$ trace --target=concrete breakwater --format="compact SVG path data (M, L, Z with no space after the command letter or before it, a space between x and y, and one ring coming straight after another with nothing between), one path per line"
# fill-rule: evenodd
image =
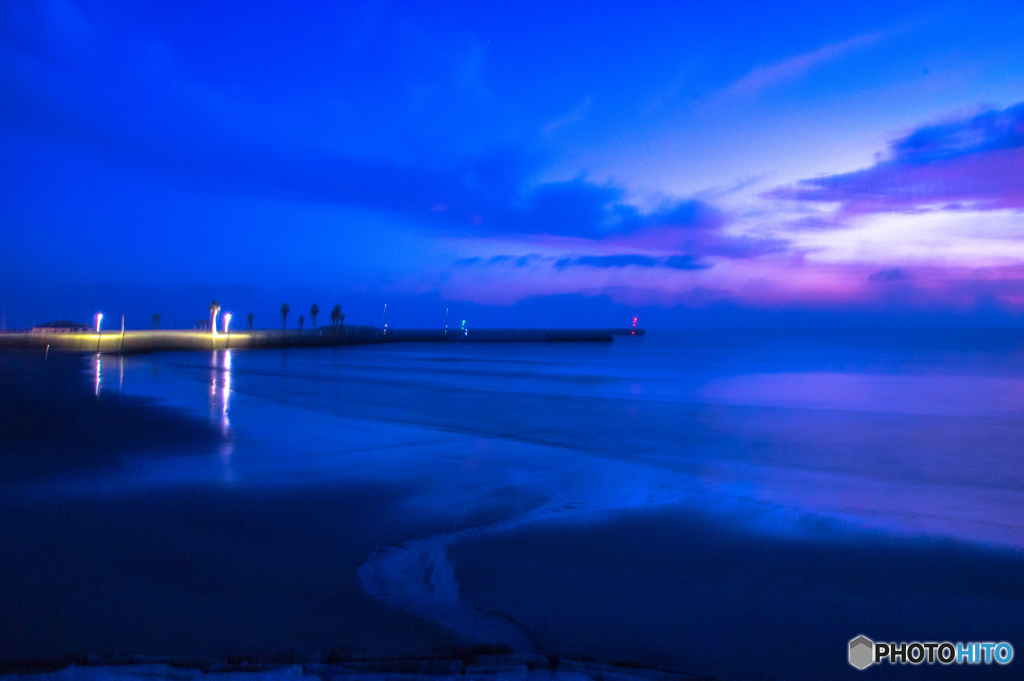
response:
M609 342L617 335L644 335L644 330L628 328L616 329L533 329L518 328L496 329L485 328L465 331L461 329L389 329L382 338L382 342Z
M643 329L476 329L467 332L457 329L391 329L386 331L377 327L348 325L339 330L325 327L300 332L296 330L262 330L212 334L208 331L166 330L83 332L57 332L17 331L0 333L0 349L48 349L56 351L133 353L172 350L207 350L337 346L400 342L608 342L616 335L643 335Z

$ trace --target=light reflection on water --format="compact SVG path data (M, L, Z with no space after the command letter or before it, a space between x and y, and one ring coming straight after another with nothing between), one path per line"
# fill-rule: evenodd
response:
M222 434L226 436L230 431L230 422L229 413L231 394L231 379L232 363L231 350L213 351L210 363L211 370L209 391L210 399L210 418L220 426Z
M1024 464L1016 454L1024 408L1024 366L1019 339L979 342L911 334L862 340L777 333L773 335L688 335L621 339L611 344L406 345L307 350L215 351L206 359L187 353L144 356L124 368L125 391L157 396L167 403L198 410L196 382L207 383L208 413L223 437L216 472L168 459L148 468L149 484L185 484L213 477L225 483L255 487L357 480L415 484L423 507L472 517L491 491L514 488L595 511L673 502L716 511L745 507L750 525L780 532L798 531L801 515L810 514L858 527L908 534L930 534L1024 548ZM100 357L95 358L96 393L100 391ZM488 458L480 458L480 442L487 442ZM149 364L162 366L157 381Z
M219 456L225 483L234 483L235 475L232 465L232 457L234 450L234 440L232 435L229 411L232 392L232 353L230 349L221 351L213 351L210 362L211 369L210 388L210 418L218 425L223 441L219 448Z
M99 399L103 382L102 371L102 353L95 353L90 360L94 395ZM125 371L125 359L123 355L117 355L119 373L118 380L118 392L123 391Z

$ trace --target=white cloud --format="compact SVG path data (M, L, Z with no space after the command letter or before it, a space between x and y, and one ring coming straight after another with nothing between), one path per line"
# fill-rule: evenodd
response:
M814 51L799 55L765 66L758 67L726 88L726 95L753 96L764 90L787 81L795 80L817 65L830 61L859 48L874 44L886 36L883 32L873 32L852 37L845 40L822 47Z
M816 262L837 264L878 263L889 265L931 265L945 267L1003 266L1024 264L1024 214L1014 210L992 211L959 211L938 210L919 213L891 213L864 215L853 219L849 228L794 232L785 235L793 241L795 248L809 250L808 259Z
M558 129L570 124L581 121L586 118L591 108L592 100L591 96L587 95L582 102L565 114L549 121L543 128L544 134L550 134Z

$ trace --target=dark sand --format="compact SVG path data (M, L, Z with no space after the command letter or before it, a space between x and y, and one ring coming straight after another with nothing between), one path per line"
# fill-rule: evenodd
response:
M84 379L85 359L80 356L54 353L47 358L35 352L0 351L0 483L6 484L118 467L127 460L172 451L180 455L210 453L221 441L214 424L190 415L184 410L160 406L156 400L110 392L98 400Z
M845 662L847 641L862 632L874 640L1024 641L1024 555L980 548L950 541L891 538L875 533L835 532L827 525L805 527L801 535L760 534L743 530L726 516L670 508L597 517L590 522L571 521L544 523L463 540L451 550L463 599L476 607L504 613L534 633L544 654L566 657L595 657L728 678L763 679L922 678L1017 678L1020 661L1016 659L1007 667L872 667L860 673Z
M157 654L166 658L199 661L230 654L344 650L353 653L420 655L451 650L457 642L447 631L379 604L364 594L356 576L356 567L385 536L394 539L438 530L426 521L391 512L389 508L402 494L402 490L362 486L331 486L296 494L232 493L217 489L128 497L103 501L56 502L41 511L39 504L0 503L0 575L0 661L65 658L88 654L110 655Z
M222 438L208 421L138 398L107 391L97 400L83 380L84 359L51 355L50 361L20 353L0 353L0 482L0 645L0 663L30 660L57 660L92 654L105 656L158 655L164 658L199 661L230 654L342 650L387 655L419 655L450 651L461 642L444 629L379 604L365 595L357 579L357 565L380 543L439 532L443 521L400 513L394 507L408 492L397 485L339 484L251 491L212 485L157 491L124 492L107 496L43 496L32 491L35 480L86 475L147 456L215 457Z

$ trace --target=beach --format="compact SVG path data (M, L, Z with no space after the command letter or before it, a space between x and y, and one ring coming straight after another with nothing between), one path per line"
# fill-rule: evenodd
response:
M19 549L0 557L3 662L145 655L196 663L237 655L452 657L475 646L512 655L632 665L717 678L854 678L859 673L846 663L846 642L862 633L879 640L1021 640L1024 469L1018 457L1024 375L1020 333L714 332L669 332L605 343L406 344L125 355L5 353L3 422L3 489L0 540ZM928 674L930 667L871 669L880 678ZM42 404L56 404L30 433L19 424ZM990 665L969 670L982 679L1008 670Z

